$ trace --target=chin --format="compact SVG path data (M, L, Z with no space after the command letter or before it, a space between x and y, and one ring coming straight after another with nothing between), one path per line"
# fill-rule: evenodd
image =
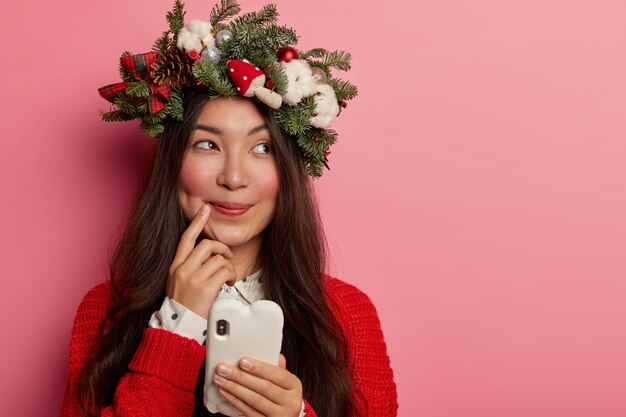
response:
M241 246L247 243L253 239L248 234L243 231L217 229L219 230L214 230L215 236L212 237L207 234L205 229L202 234L209 239L216 240L226 245L231 248Z

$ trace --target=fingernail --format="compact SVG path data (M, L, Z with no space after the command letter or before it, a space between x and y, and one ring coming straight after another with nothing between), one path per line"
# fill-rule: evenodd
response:
M218 373L222 375L226 376L230 374L230 369L228 366L224 365L218 365L217 370Z
M205 204L201 207L200 212L202 214L206 214L206 213L208 210L208 208L206 204Z
M251 360L247 359L242 359L240 362L240 366L244 369L250 369L253 367L253 363Z
M214 376L214 380L217 384L221 384L221 383L225 382L225 379L222 377L216 374Z

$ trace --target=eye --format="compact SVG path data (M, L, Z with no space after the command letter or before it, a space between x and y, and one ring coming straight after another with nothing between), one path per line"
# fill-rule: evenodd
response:
M273 149L270 142L264 142L256 145L253 149L256 150L256 153L264 153L269 154L273 152Z
M204 141L199 141L194 144L194 147L197 147L201 149L208 149L206 150L214 149L218 149L217 145L214 142L206 140L202 140ZM208 146L199 146L199 144L208 144Z

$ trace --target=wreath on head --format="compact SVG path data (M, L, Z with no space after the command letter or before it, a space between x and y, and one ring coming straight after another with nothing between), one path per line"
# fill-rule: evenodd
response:
M100 113L104 121L122 121L141 119L140 128L147 137L159 137L164 129L164 121L168 118L183 121L183 95L187 87L205 88L210 98L239 95L257 100L270 107L281 129L295 137L310 176L321 177L324 165L329 170L328 161L329 148L337 141L337 132L328 127L346 106L346 102L357 95L357 87L347 81L332 76L331 68L343 71L350 70L351 54L344 51L315 48L304 52L295 48L299 38L293 29L277 23L278 12L274 4L265 5L258 11L239 15L241 9L236 0L222 0L211 9L209 21L197 20L184 21L185 14L183 1L176 0L173 8L166 16L169 27L156 41L150 52L135 55L127 51L122 54L119 68L122 81L99 88L100 95L113 104L112 110Z

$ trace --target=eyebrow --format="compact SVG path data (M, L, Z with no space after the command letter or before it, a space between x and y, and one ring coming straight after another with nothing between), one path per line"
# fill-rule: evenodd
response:
M218 135L222 135L223 131L213 126L206 125L202 124L197 124L194 129L198 129L202 130ZM266 123L263 124L255 127L249 131L248 136L250 136L260 131L267 129L269 130L269 129Z

